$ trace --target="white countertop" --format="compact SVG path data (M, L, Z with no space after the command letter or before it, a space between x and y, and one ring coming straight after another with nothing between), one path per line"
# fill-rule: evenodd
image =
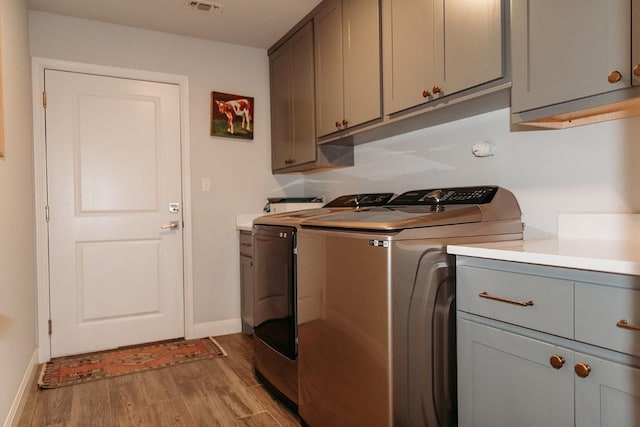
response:
M527 240L464 245L452 245L447 247L448 253L458 255L535 264L632 275L640 275L640 242L636 241L577 239L558 238L556 239Z
M239 231L252 231L253 220L258 217L264 215L264 213L253 213L249 214L236 214L236 229Z
M543 265L634 275L640 275L640 214L559 214L558 219L558 238L525 240L506 242L448 246L447 251L451 254Z

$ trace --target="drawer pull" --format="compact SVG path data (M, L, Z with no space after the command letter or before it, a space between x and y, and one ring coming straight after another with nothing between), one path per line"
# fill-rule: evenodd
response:
M497 301L511 304L525 307L534 305L534 302L531 300L524 302L511 299L502 297L495 296L491 295L486 292L485 292L480 293L478 297L485 298Z
M640 331L640 326L629 324L627 320L625 319L621 319L623 320L618 321L616 325L617 327L630 330L636 331Z

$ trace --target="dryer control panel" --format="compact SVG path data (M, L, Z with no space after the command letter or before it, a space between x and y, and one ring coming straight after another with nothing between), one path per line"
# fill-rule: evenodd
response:
M325 207L344 207L359 208L376 206L380 206L386 204L393 197L394 193L368 193L366 194L362 194L344 195L337 198L325 205Z

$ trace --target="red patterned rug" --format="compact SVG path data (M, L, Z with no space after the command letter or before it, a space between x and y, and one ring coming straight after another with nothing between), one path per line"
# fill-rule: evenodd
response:
M126 347L110 350L79 355L54 358L43 366L38 382L39 388L54 388L84 383L147 370L161 368L194 361L222 356L226 356L226 352L212 337L188 340L180 339Z

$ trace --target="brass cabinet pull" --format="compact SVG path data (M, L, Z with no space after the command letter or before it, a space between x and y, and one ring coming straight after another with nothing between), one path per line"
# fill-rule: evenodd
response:
M423 90L422 95L425 98L429 97L432 94L427 90Z
M339 121L336 121L335 123L335 127L338 128L340 128L341 124Z
M565 362L565 358L559 355L555 354L550 357L550 363L553 368L558 369L562 368L564 366Z
M635 76L640 77L640 64L636 64L633 68L633 73Z
M591 367L587 364L583 363L577 363L574 368L575 373L579 376L579 377L584 378L588 377L591 371Z
M618 71L614 70L608 76L608 82L613 84L619 82L622 78L622 74Z
M342 120L342 125L346 127L348 125L348 121L345 119Z
M291 164L292 164L296 161L293 159L286 159L284 163L288 165Z
M437 94L441 92L441 88L439 86L435 86L432 88L432 92L435 94Z
M511 299L502 297L495 296L491 295L486 292L479 293L479 297L493 300L497 301L525 307L534 305L534 302L531 300L524 302Z
M630 324L626 319L622 319L616 323L616 326L620 328L636 331L640 331L640 326L638 325Z

